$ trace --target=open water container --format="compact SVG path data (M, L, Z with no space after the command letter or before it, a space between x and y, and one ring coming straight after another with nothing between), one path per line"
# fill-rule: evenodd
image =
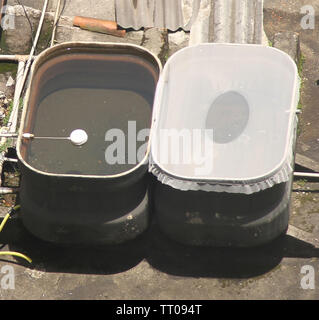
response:
M17 152L22 173L20 193L22 220L27 229L36 236L48 241L62 243L102 243L109 244L118 243L134 238L147 228L149 219L148 182L148 165L149 141L131 140L129 130L136 132L150 129L151 124L153 101L157 82L161 69L161 64L153 54L139 46L127 44L103 43L79 43L71 42L55 46L42 52L37 58L32 67L29 86L26 95L17 145ZM120 144L116 150L116 143Z
M183 243L195 245L239 246L254 246L270 241L286 231L288 226L291 191L293 177L297 119L296 113L299 97L299 80L297 68L293 60L286 54L274 48L257 45L219 44L210 43L186 48L177 52L168 60L158 83L155 99L153 115L153 128L151 140L151 158L149 170L156 176L154 195L154 207L157 220L162 230L172 238Z

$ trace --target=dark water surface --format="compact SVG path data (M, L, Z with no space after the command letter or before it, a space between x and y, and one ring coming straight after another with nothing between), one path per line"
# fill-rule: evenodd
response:
M38 136L68 137L74 129L84 129L88 135L88 142L82 146L75 146L68 140L33 140L28 143L27 154L27 160L30 165L39 170L52 173L64 174L107 175L120 173L135 167L138 162L133 163L132 158L135 152L145 144L145 140L134 143L135 135L128 137L128 124L131 120L131 126L136 124L136 132L150 127L154 93L156 84L149 71L137 64L131 62L101 61L73 61L69 60L58 63L61 70L66 72L58 72L54 77L50 76L54 69L46 71L49 75L45 84L42 84L33 118L32 133ZM120 142L115 135L112 141L105 141L105 135L109 129L118 129L125 134L124 154L113 143ZM118 156L121 163L114 164L106 163L105 152L111 145L114 147L113 158ZM129 163L128 149L132 152Z

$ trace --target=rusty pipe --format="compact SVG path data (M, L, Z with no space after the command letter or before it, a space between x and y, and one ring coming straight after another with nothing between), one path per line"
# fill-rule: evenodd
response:
M73 21L73 25L81 28L87 30L96 32L103 33L119 37L124 37L127 31L123 30L118 30L118 26L116 22L114 21L104 20L86 17L79 16L75 16Z

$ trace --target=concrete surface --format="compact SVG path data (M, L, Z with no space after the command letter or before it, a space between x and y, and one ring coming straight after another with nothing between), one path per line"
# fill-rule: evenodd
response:
M168 55L170 56L180 49L188 46L189 45L190 37L190 33L185 32L182 30L172 33L173 32L168 33L168 37L169 47Z
M95 33L85 30L67 25L60 24L57 29L56 43L61 43L71 41L89 41L96 42L94 41L101 42L114 42L118 43L123 41L129 43L140 45L142 44L143 36L143 31L131 32L127 33L124 39L122 38L109 35L101 33Z
M280 32L275 34L273 38L273 47L274 47L287 53L295 62L298 65L300 61L300 54L301 56L300 47L300 43L299 34L289 31L285 32Z
M114 0L86 0L84 5L78 1L66 1L65 8L62 15L69 16L79 16L90 17L98 19L102 19L114 21L115 19L115 4Z
M303 82L301 99L302 109L302 115L300 118L300 135L297 142L297 152L302 155L318 163L319 161L319 133L317 125L319 118L319 110L317 106L319 97L319 88L317 82L319 78L319 40L318 24L319 20L319 5L318 1L298 0L265 0L264 7L265 23L264 27L269 40L273 41L274 35L279 32L288 31L299 33L300 39L300 44L301 52L304 58L302 77ZM306 15L301 13L301 8L306 5L312 5L315 15L315 29L303 29L301 25L301 19Z
M165 53L166 49L165 45L169 42L168 41L167 31L162 29L154 28L150 28L145 30L144 35L144 39L142 44L145 48L149 50L159 57L161 57L166 54Z
M31 7L38 10L42 10L44 3L44 1L42 0L22 0L20 1L24 6ZM57 3L57 0L49 0L47 10L50 11L54 11L56 7ZM7 5L13 6L19 4L17 0L7 0Z
M0 260L0 269L6 265L13 266L15 275L15 289L7 290L0 288L0 300L21 299L91 299L95 300L116 299L262 299L317 299L319 295L319 182L308 182L301 180L294 182L291 206L290 226L287 234L267 245L257 248L245 249L195 248L183 246L168 239L163 235L154 223L146 233L132 242L116 246L92 248L79 248L57 247L34 238L21 225L20 219L10 219L0 237L0 243L8 244L4 248L24 253L33 258L33 264L29 265L19 258L8 257ZM319 113L316 103L318 92L316 81L319 77L318 69L319 63L319 38L318 27L314 30L300 30L300 6L304 4L312 4L319 16L319 5L316 0L265 0L264 21L266 34L271 41L278 32L292 31L300 33L300 44L305 60L302 77L304 81L302 95L303 113L301 117L301 133L298 139L298 149L300 154L318 165L317 140L319 133L316 123ZM160 53L169 55L185 45L190 34L182 33L168 33L168 43L173 43L169 51ZM306 290L301 287L302 274L300 269L306 265L313 266L315 274L315 288ZM57 36L62 41L68 37L79 39L74 29L65 20L62 24ZM2 196L0 210L2 217L15 202L15 196ZM98 35L83 31L80 37L94 39ZM134 33L140 43L145 41L144 32L140 31L138 35ZM38 10L40 1L24 1ZM76 0L77 5L81 4L81 11L87 1ZM11 179L7 182L8 174L4 181L6 185L11 185ZM155 49L163 46L155 42ZM4 275L0 273L0 283Z

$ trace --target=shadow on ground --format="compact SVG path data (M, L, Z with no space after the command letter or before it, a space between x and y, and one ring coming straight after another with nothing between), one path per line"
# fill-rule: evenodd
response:
M283 235L274 241L266 245L253 248L201 248L184 246L173 242L167 239L158 231L153 238L153 243L152 250L147 259L150 264L155 268L163 272L177 276L192 277L234 278L248 278L262 275L270 271L280 264L281 260L285 257L295 257L302 258L319 257L319 250L312 245L287 235Z
M282 236L267 245L246 249L222 248L205 248L185 246L168 239L158 228L154 223L148 231L138 238L125 244L110 246L88 247L72 247L58 246L46 243L33 237L20 225L19 230L12 224L22 224L19 220L7 225L0 238L0 243L10 243L8 250L21 252L30 256L33 260L32 268L57 273L98 274L114 274L124 272L138 265L142 260L146 260L152 267L160 271L174 276L193 277L236 278L248 278L263 275L278 266L284 257L305 258L319 257L319 249L308 243L287 235ZM18 258L17 263L29 267L28 263Z

